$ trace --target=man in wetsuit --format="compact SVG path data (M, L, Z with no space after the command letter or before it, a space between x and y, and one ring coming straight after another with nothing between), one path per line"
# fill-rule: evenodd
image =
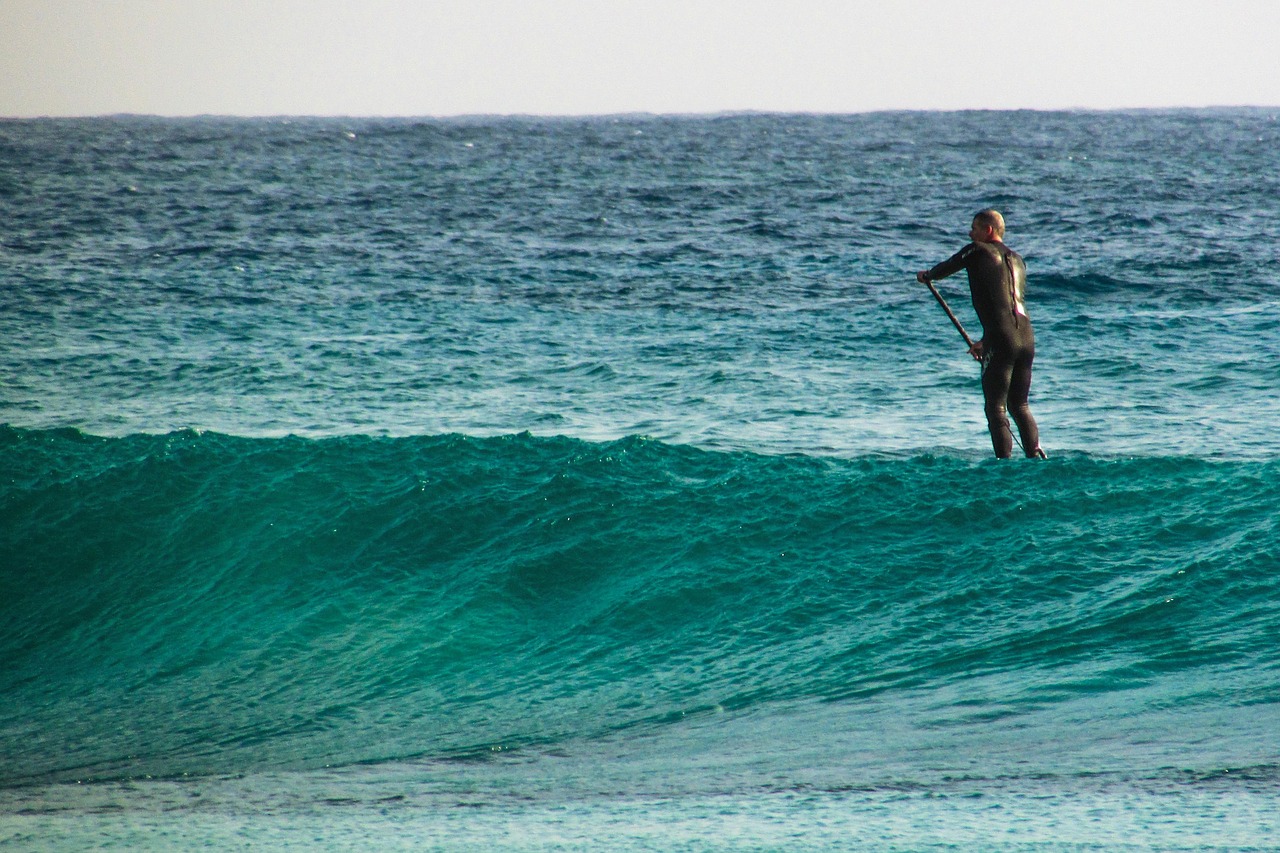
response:
M1012 454L1013 439L1006 412L1016 421L1026 457L1045 457L1039 443L1038 428L1028 403L1035 349L1033 328L1025 307L1025 265L1021 256L1002 242L1005 226L1002 215L993 208L979 212L974 218L970 232L972 242L947 260L926 271L917 272L917 280L923 284L952 275L962 269L967 271L973 305L983 328L983 337L969 349L972 356L985 364L982 379L986 418L997 458L1009 458Z

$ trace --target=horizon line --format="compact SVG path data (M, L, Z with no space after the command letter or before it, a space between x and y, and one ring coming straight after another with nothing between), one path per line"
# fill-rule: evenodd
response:
M1090 113L1221 112L1239 110L1255 111L1280 110L1280 104L1209 104L1210 105L1025 107L875 108L862 110L742 109L673 111L625 110L606 112L557 112L489 111L446 113L306 113L302 112L256 113L205 112L177 113L118 111L95 113L53 113L0 115L0 121L69 120L116 118L137 118L179 120L188 119L255 119L278 120L308 119L361 120L443 120L508 118L573 120L623 118L717 118L751 116L850 116L884 114L993 113Z

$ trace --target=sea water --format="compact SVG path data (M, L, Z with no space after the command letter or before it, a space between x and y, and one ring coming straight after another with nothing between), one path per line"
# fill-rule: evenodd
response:
M116 118L0 121L0 731L0 843L17 849L190 848L613 850L1268 850L1280 845L1280 195L1280 125L1273 110L397 120ZM915 274L963 246L972 212L991 205L1005 212L1009 244L1024 254L1038 347L1032 401L1049 461L991 460L975 362ZM961 275L939 286L971 333L980 334Z

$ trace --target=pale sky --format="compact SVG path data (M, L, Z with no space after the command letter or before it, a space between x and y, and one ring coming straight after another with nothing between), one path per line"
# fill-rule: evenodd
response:
M1004 3L957 0L467 0L0 0L0 116L143 114L434 116L489 114L701 113L731 111L859 112L886 109L1102 108L1257 105L1280 106L1280 2L1272 0L1010 0Z

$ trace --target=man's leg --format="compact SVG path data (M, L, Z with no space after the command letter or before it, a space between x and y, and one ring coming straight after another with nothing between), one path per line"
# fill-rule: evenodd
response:
M1011 458L1013 441L1008 418L1006 414L1006 401L1009 395L1013 372L1013 362L1002 354L995 354L987 364L982 376L982 382L985 404L985 413L996 458L1004 459Z
M1028 458L1039 457L1043 458L1044 454L1040 447L1037 423L1034 418L1029 407L1029 393L1031 385L1034 352L1021 359L1013 365L1007 400L1008 411L1018 426L1019 433L1025 454Z

